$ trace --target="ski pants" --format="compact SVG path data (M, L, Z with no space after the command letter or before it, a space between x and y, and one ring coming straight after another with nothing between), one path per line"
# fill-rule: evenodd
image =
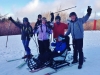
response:
M54 57L61 56L62 53L52 52L46 52L44 53L39 55L38 60L39 60L44 63L47 61L51 61L51 63Z
M38 40L39 49L39 53L42 54L46 52L50 52L51 50L49 48L50 44L49 39L48 40L44 40L42 41Z
M73 42L74 53L73 54L73 59L74 61L78 61L78 57L77 59L78 55L79 52L79 65L83 65L83 39L74 39Z
M28 56L29 55L31 54L31 49L30 51L29 44L30 40L22 40L23 45L26 52Z

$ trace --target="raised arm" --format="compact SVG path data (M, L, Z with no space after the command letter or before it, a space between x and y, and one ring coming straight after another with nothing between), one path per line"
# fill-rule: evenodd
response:
M22 28L22 25L16 22L11 18L13 17L9 17L9 20L14 23L17 27Z
M91 6L88 6L87 13L84 17L80 19L82 22L83 23L85 23L89 18L91 14L92 10L93 9L89 7Z

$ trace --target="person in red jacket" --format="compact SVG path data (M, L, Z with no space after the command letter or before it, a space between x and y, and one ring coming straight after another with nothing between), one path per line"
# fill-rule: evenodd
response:
M61 21L61 17L58 15L55 17L55 21L53 29L53 38L56 39L57 42L57 37L60 35L64 35L65 34L65 30L68 29L68 25L64 23L59 22ZM70 41L69 36L66 36L65 40L66 38L66 42L68 46L68 50L70 50L69 43L69 39Z
M65 31L65 29L68 29L68 25L64 23L59 22L61 21L61 17L58 15L55 17L55 21L53 31L53 35L55 39L60 35L64 35Z

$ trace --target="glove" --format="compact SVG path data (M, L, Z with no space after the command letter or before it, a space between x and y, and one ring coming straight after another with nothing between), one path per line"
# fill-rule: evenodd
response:
M12 17L9 17L8 20L12 20Z
M54 13L53 12L49 15L54 16Z
M54 21L54 13L49 14L51 15L51 22Z
M92 10L92 9L89 5L87 11L87 12L90 17Z

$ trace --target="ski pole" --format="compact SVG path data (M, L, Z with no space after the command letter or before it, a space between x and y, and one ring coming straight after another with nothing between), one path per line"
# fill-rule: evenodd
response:
M75 5L74 7L72 7L62 10L55 12L56 13L68 10L73 8L77 8L76 7Z
M36 39L32 38L36 45L38 48L38 45L36 41ZM35 37L35 36L34 35L34 37Z
M35 43L37 48L37 52L39 53L38 47L39 49L38 45L36 41L36 39L34 39L36 37L34 35L34 38L32 36L32 38Z
M8 39L9 31L11 24L10 25L11 22L9 20L9 24L8 33L6 43L6 49L7 47Z

